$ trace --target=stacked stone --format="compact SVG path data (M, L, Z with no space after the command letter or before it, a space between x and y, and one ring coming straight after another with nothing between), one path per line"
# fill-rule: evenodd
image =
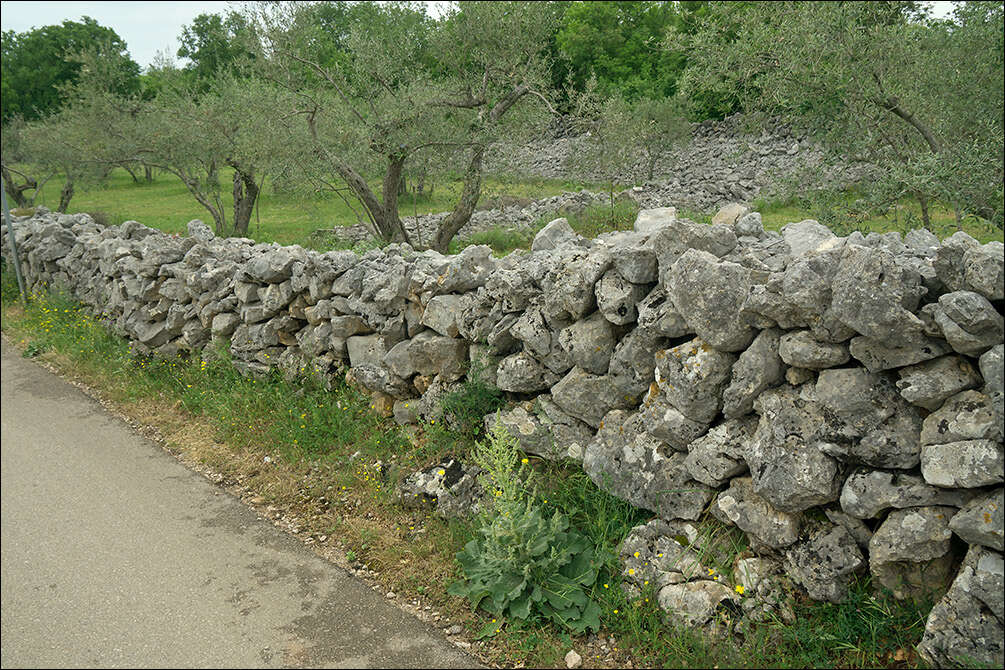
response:
M812 599L842 601L853 575L866 571L900 598L938 597L919 650L932 664L1002 663L1003 484L1003 247L958 233L941 243L926 231L837 237L813 220L790 224L777 233L763 231L759 215L733 205L706 226L678 218L672 208L642 211L633 230L584 239L559 218L538 233L530 250L494 260L487 247L469 247L456 257L395 245L358 256L350 252L319 253L215 237L201 223L191 223L189 238L166 236L132 222L104 229L82 216L39 213L17 225L31 285L64 284L142 347L164 354L201 350L215 340L229 339L235 362L249 375L276 368L332 374L345 367L349 378L374 393L376 406L403 423L440 417L440 398L464 379L471 361L516 404L484 419L489 427L500 421L531 455L577 461L599 487L659 517L634 531L623 548L627 581L659 585L658 602L695 626L709 620L720 606L738 601L703 565L694 523L707 511L744 532L758 555L738 562L735 579L747 589L742 611L753 618L776 606L779 574L803 587Z
M805 136L794 132L787 126L777 123L753 134L745 127L741 117L736 116L720 121L707 121L692 125L690 140L659 158L651 179L632 195L646 208L671 203L702 211L711 210L731 201L750 202L760 196L782 194L792 187L798 190L815 187L822 183L837 185L855 183L868 173L864 166L828 161L822 150ZM571 179L607 182L612 178L608 172L585 172L574 163L589 138L585 136L542 137L525 145L504 142L493 146L485 159L489 172L506 172L555 179ZM637 183L648 179L648 165L640 158L637 164L627 166L615 175L614 181L622 184Z

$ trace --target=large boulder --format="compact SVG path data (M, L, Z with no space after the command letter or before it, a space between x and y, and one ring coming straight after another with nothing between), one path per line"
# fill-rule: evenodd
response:
M587 446L583 461L583 469L600 488L636 506L655 512L665 519L682 519L695 520L700 516L714 494L712 489L692 479L684 463L686 457L683 453L673 452L662 442L647 432L638 414L615 409L606 415L594 440Z
M741 351L751 343L757 332L739 316L750 289L750 271L739 264L728 262L723 262L708 252L692 249L683 254L672 266L667 284L668 293L674 305L692 330L703 340L720 351Z
M921 332L923 323L913 313L924 290L920 282L920 275L903 267L889 251L846 244L832 286L832 309L839 320L862 335L881 340L895 340L907 333Z

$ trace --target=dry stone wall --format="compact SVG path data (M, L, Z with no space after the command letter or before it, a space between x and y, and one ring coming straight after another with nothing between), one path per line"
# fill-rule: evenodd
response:
M102 228L86 215L56 215L43 209L15 224L30 286L65 286L144 352L201 354L213 341L228 340L235 363L248 375L308 370L329 378L341 373L374 393L375 405L402 423L439 418L441 397L464 380L473 361L514 403L486 423L502 422L530 455L575 461L602 489L656 515L653 521L634 530L621 548L628 588L657 584L659 603L692 625L702 625L729 601L750 617L791 616L777 598L781 574L817 600L844 599L852 576L866 571L902 599L939 595L919 650L937 666L968 660L1002 665L1003 547L1003 247L958 233L941 242L926 231L837 237L813 220L789 224L779 233L763 231L758 214L732 206L707 226L678 218L672 209L642 210L633 229L584 240L560 218L539 232L530 251L493 259L488 247L469 247L454 257L397 245L359 255L346 251L324 253L217 237L201 222L191 222L188 237L169 236L133 222ZM737 561L735 580L746 588L743 598L714 579L701 563L699 519L707 512L745 532L758 556ZM425 474L419 488L434 490L440 485ZM454 480L473 483L459 465ZM458 496L443 495L456 512Z

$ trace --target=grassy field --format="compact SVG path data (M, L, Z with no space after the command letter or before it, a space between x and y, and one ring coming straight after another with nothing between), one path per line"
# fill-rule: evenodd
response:
M367 566L366 577L408 602L415 600L465 629L472 650L485 661L507 667L564 667L564 653L571 648L583 654L586 667L917 667L920 661L913 647L920 641L929 605L898 603L863 579L856 581L843 604L818 603L796 595L796 621L786 623L772 616L757 624L723 612L724 637L708 638L675 624L656 605L653 592L631 600L621 590L621 568L613 552L630 529L652 516L599 490L580 469L533 458L524 460L538 475L542 505L561 514L596 547L610 551L588 595L599 604L601 629L596 636L576 635L540 620L497 622L446 591L462 574L454 555L480 532L478 520L444 521L425 508L404 508L395 496L396 483L413 470L457 456L469 463L482 415L499 405L499 396L472 382L444 401L444 408L460 419L445 428L442 421L408 430L373 413L368 397L339 380L328 390L308 379L244 379L233 369L224 350L214 359L158 359L139 355L72 299L56 294L36 295L23 309L12 276L2 276L2 331L26 357L36 358L85 383L134 421L156 428L168 449L193 468L206 472L266 515L296 520L300 539L344 567ZM708 517L700 524L712 548L701 559L728 579L734 559L750 553L742 534ZM477 639L487 626L493 630L488 639Z
M164 172L156 175L152 183L136 182L123 170L117 168L103 186L79 190L71 202L70 212L98 213L104 222L115 225L131 219L170 233L185 233L188 221L197 218L212 223L207 211L199 205L177 178ZM267 179L248 233L258 241L319 247L311 237L312 231L357 223L356 214L335 194L298 195L275 192ZM776 230L787 223L814 217L832 228L838 234L844 235L856 229L865 232L907 231L921 226L919 206L910 199L885 212L863 211L854 193L837 193L825 201L794 198L783 201L755 201L753 208L761 213L766 228ZM486 177L480 206L486 207L505 202L527 201L585 188L603 192L604 185L571 181L498 177ZM610 230L631 229L636 209L619 203L613 213L604 205L570 217L570 222L581 234L592 236ZM447 180L435 185L433 195L414 198L408 193L401 200L401 214L440 212L452 208L460 191L460 182ZM489 243L499 254L518 248L528 248L534 231L491 230L466 240L455 240L455 251L468 243ZM1003 240L1002 231L974 217L966 217L961 228L980 241ZM932 229L942 239L958 230L952 211L935 204L932 208ZM35 203L50 206L58 202L60 182L54 178L47 183ZM706 223L713 213L679 210L682 215ZM225 170L221 175L221 185L230 184L231 173ZM232 208L232 195L223 187L223 200ZM549 216L537 223L543 227Z
M199 218L213 225L209 212L198 204L178 178L168 173L157 173L152 183L134 181L125 170L115 169L102 187L78 188L68 212L102 213L109 224L116 225L131 219L169 233L185 233L188 221ZM252 218L249 234L258 241L286 244L308 244L313 230L355 224L357 216L337 194L329 193L304 196L275 192L267 178L258 203L258 210ZM557 180L513 180L502 178L489 178L484 181L482 205L502 198L532 200L592 186L590 184ZM446 211L452 208L460 192L459 180L435 184L432 197L422 196L413 199L411 192L400 199L402 216ZM46 183L35 204L56 207L62 182L54 178ZM232 170L221 171L222 197L228 208L228 217L232 214L233 198L227 186L232 178ZM373 183L374 188L379 192L379 184Z

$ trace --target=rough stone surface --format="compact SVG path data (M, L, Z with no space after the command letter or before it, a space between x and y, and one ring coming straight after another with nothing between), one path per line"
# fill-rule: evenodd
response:
M749 270L735 263L721 262L710 253L692 249L682 255L671 267L668 293L673 303L690 328L713 347L722 351L741 351L751 343L756 335L756 331L738 316L750 289Z
M671 450L662 442L645 431L640 415L614 410L606 415L594 440L587 446L583 461L583 469L599 487L635 505L655 512L665 519L697 519L713 496L712 489L692 479L684 463L686 455Z
M1000 552L1005 551L1005 529L1005 494L1001 487L994 491L974 497L969 503L963 506L950 522L950 527L953 532L971 545L979 544L996 550Z
M755 402L755 409L760 416L758 427L753 438L745 450L744 459L750 468L756 492L777 508L788 513L796 513L837 499L839 494L838 466L836 461L823 453L814 439L816 428L821 421L812 403L801 397L799 389L785 386L765 391Z
M700 337L670 349L656 353L655 380L666 400L688 418L699 423L710 423L722 407L722 395L730 379L733 364L738 358L734 355L716 350L700 339Z
M854 337L849 344L851 356L860 361L871 373L910 365L942 356L952 351L946 341L922 335L913 336L905 336L902 340L893 342L876 340L862 336Z
M873 575L899 599L913 598L920 599L939 593L947 587L952 578L953 558L950 545L951 532L948 523L957 509L943 506L927 506L894 511L890 513L873 535L869 548L870 569Z
M815 600L839 603L845 599L851 578L865 567L865 560L859 547L850 533L841 526L833 526L828 529L820 529L814 532L805 540L786 549L785 554L785 562L787 573L806 590L810 597Z
M792 544L798 540L802 519L800 514L787 513L775 508L755 492L752 480L748 477L739 477L732 480L728 489L718 495L714 508L716 515L737 526L759 544L771 548L781 548Z
M917 648L923 659L935 667L972 667L976 666L999 667L1005 665L1005 629L1003 625L1002 600L1004 567L1002 555L980 547L971 547L960 571L946 595L932 609L927 620L924 636Z
M981 384L982 378L973 365L967 360L959 356L944 356L932 360L903 368L898 371L900 377L897 386L902 396L913 404L932 410L938 409L947 398L967 389L975 388Z
M456 460L451 460L430 467L412 474L405 478L398 490L398 498L404 505L412 507L432 506L437 514L445 518L451 518L468 515L477 511L479 500L483 493L477 481L478 467L467 466Z
M921 436L922 445L936 444L979 439L1001 441L1003 428L1000 418L996 413L992 398L978 391L971 390L962 392L947 399L942 406L924 419Z
M923 446L921 454L921 471L926 481L936 486L947 487L972 488L1002 483L1005 479L1005 454L1001 443L988 440L969 440L949 443Z
M803 368L817 370L843 365L849 360L850 356L847 345L823 342L816 340L810 331L793 331L782 336L779 344L778 353L781 359L788 365Z
M771 328L760 332L748 348L740 354L732 369L732 375L729 385L723 393L723 415L728 418L737 418L753 411L754 400L766 389L781 384L785 377L785 366L778 353L782 331L776 328Z
M971 493L949 489L943 489L926 484L921 477L903 472L893 472L863 469L851 474L843 485L840 500L842 510L851 516L861 519L875 518L884 510L890 508L904 508L937 505L945 505L959 507L967 503L972 497Z
M758 422L752 416L727 421L713 428L707 433L690 444L685 464L692 477L696 480L713 487L720 487L736 476L744 473L748 469L743 457L747 442L752 438Z

